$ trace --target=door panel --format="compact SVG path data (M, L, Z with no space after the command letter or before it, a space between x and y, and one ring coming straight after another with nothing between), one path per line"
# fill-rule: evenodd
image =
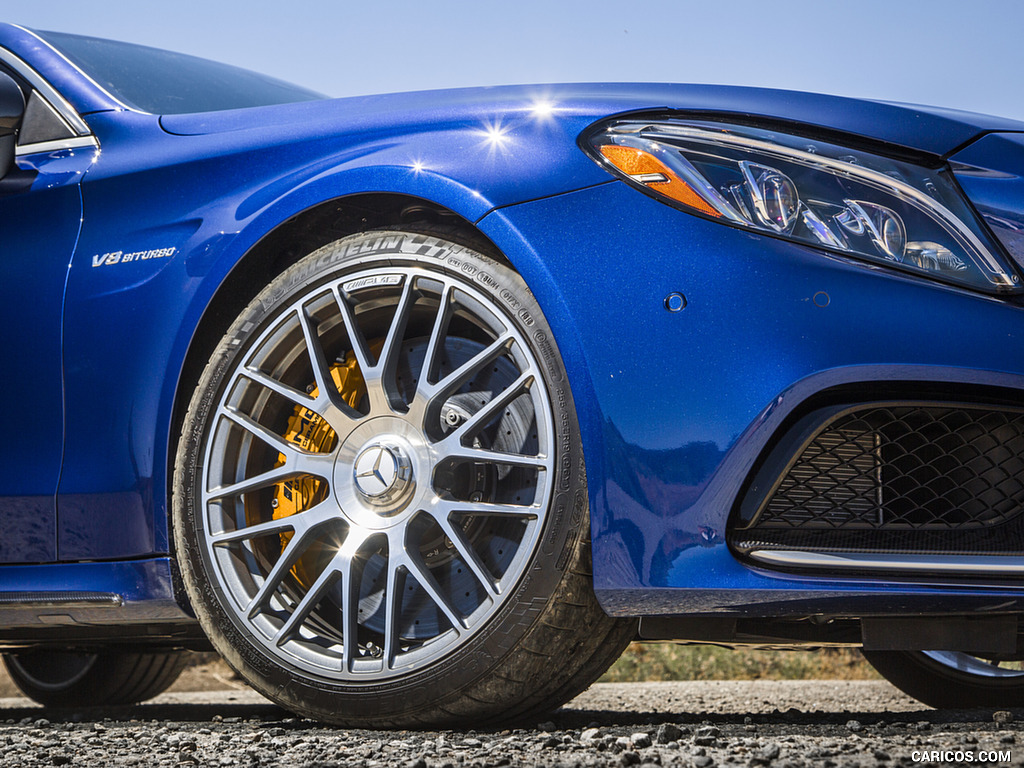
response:
M61 357L61 314L68 265L79 233L82 211L79 181L96 154L91 147L20 156L15 167L0 183L0 221L2 225L2 248L0 252L0 357L2 361L0 435L0 563L48 562L56 559L56 493L61 462L63 431L63 403Z

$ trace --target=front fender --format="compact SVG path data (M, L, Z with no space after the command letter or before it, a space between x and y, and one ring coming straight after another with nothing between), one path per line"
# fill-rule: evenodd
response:
M64 462L58 496L58 558L68 560L136 557L168 552L166 464L178 436L170 434L176 399L183 367L197 327L226 278L256 245L285 221L326 202L364 193L394 193L427 200L474 222L499 205L555 193L568 187L607 181L607 175L562 137L535 150L524 163L563 162L564 172L544 176L531 167L517 167L514 156L484 148L474 178L471 166L478 138L475 126L370 138L341 147L336 136L287 141L287 131L269 131L258 148L252 130L196 136L171 136L162 130L157 117L132 113L102 113L88 117L103 151L83 183L84 225L68 278L65 302L64 355L66 424ZM525 174L533 174L532 186L516 182Z

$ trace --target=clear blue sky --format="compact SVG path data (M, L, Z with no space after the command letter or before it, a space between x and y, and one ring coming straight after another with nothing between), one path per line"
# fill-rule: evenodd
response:
M343 0L179 0L156 3L143 0L39 0L6 5L7 20L33 27L122 39L211 58L271 74L338 96L456 86L564 81L670 81L757 85L928 104L1024 118L1024 0L732 0L590 0L583 2L552 0L380 0L356 3Z

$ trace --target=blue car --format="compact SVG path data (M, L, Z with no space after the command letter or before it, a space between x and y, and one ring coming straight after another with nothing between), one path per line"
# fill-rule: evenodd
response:
M3 394L7 404L0 453L0 638L11 677L33 700L64 707L137 702L162 692L181 671L185 649L215 649L258 692L302 715L355 727L518 721L562 704L595 680L632 640L805 647L856 646L895 685L933 707L1024 706L1024 123L961 112L773 90L699 86L602 84L466 89L331 100L279 80L192 57L113 41L0 26L0 186Z

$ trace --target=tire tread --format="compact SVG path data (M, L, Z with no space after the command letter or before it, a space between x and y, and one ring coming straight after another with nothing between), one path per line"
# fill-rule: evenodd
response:
M128 652L108 651L97 654L95 662L82 678L62 688L42 689L24 674L18 663L11 663L21 654L4 654L4 663L12 680L27 697L46 706L57 708L78 708L134 704L157 696L173 684L187 664L187 655L180 651L152 652ZM34 654L59 652L39 651L30 653L36 662L42 660Z

